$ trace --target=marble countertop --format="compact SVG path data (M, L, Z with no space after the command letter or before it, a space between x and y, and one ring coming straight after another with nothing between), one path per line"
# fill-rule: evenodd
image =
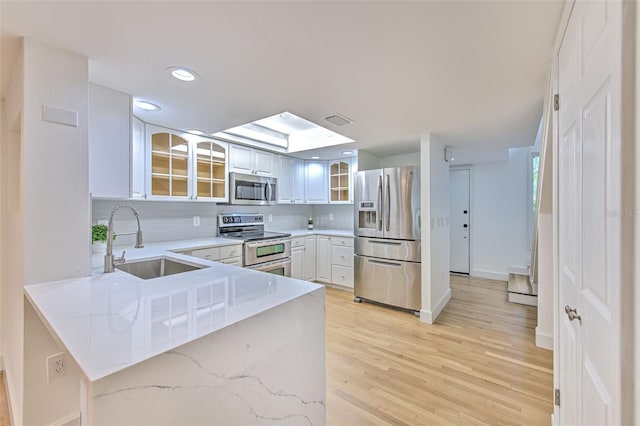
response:
M101 273L101 267L95 268L91 276L26 286L25 293L38 314L63 345L88 379L94 381L243 320L254 316L323 287L309 282L260 272L174 253L169 250L182 250L239 243L232 240L212 238L149 244L143 249L127 249L127 261L163 256L204 266L203 269L148 280L144 280L118 270L108 274Z

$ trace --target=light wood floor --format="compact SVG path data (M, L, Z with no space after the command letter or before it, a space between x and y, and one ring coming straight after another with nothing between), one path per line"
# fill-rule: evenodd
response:
M8 407L7 394L6 396L5 378L4 371L0 375L0 426L11 426L10 413Z
M412 314L366 303L356 304L350 292L327 288L327 423L331 425L393 424L424 425L456 424L525 425L549 425L552 411L552 352L535 347L536 308L507 303L506 282L451 276L452 299L433 326L423 323Z

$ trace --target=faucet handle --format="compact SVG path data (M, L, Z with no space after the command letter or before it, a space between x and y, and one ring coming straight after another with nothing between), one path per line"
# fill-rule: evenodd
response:
M125 255L126 251L124 249L120 258L115 258L114 260L114 264L118 264L125 263Z

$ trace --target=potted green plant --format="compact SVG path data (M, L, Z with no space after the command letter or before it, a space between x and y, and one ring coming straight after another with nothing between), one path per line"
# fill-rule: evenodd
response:
M106 246L108 231L108 226L100 224L92 225L92 249L93 253L104 253L106 250Z

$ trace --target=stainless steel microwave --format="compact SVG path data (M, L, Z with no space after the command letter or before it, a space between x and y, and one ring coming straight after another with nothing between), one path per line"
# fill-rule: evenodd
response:
M277 179L273 177L267 177L233 172L229 173L230 187L230 204L243 205L271 205L276 204L276 185Z

